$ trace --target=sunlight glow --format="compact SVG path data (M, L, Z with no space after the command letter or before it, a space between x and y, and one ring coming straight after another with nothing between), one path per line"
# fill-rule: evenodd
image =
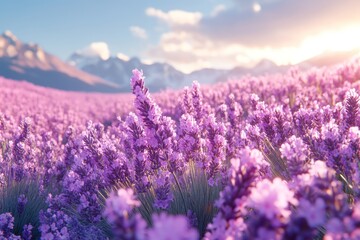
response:
M262 9L260 4L258 3L254 3L252 9L253 7L253 11L256 13L260 12L261 10Z
M326 31L310 37L305 38L303 42L297 47L272 48L258 49L248 49L248 55L254 60L252 64L256 63L255 59L267 58L273 61L277 64L280 65L297 64L324 53L345 52L357 50L360 52L360 25L353 25L348 27L336 30Z
M182 30L170 32L163 34L161 41L161 51L167 57L167 61L180 70L187 73L204 68L209 68L229 69L238 66L251 68L255 66L263 59L267 59L278 65L294 65L323 54L330 54L338 52L353 52L360 51L360 24L350 24L346 27L334 29L330 29L308 37L304 36L303 40L298 45L289 43L287 46L277 47L268 46L266 47L249 47L240 43L227 44L212 41L208 38L199 34ZM150 58L154 61L157 59Z

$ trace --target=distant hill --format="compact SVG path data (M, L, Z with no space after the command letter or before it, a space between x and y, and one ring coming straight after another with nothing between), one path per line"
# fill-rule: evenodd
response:
M146 64L137 58L133 58L126 60L116 57L111 57L105 60L98 56L83 56L78 53L74 53L68 60L69 63L88 73L95 75L119 85L121 91L130 91L129 80L131 76L132 69L137 68L143 70L146 75L146 86L153 92L165 89L177 89L191 85L194 80L195 80L202 84L211 84L248 74L257 75L268 73L272 73L286 70L289 66L278 66L271 61L265 59L259 62L255 67L251 68L237 67L229 70L208 68L197 70L191 73L186 74L176 69L172 66L166 63L160 63Z
M63 90L82 91L116 92L118 87L116 84L107 81L97 76L95 76L80 70L64 62L58 58L46 52L36 44L24 44L14 36L11 32L7 31L0 35L0 76L17 80L24 80L39 85Z
M336 52L327 52L307 60L299 64L301 66L307 66L307 67L311 66L318 67L329 66L344 62L356 56L360 56L360 50L350 50L352 51Z
M141 62L139 58L132 58L127 61L117 57L111 57L105 60L98 56L83 56L78 53L74 53L68 60L69 63L90 74L98 76L111 82L119 86L121 92L126 92L130 91L130 79L132 75L132 70L135 68L142 69L146 75L146 85L153 92L168 88L180 88L185 78L185 74L177 70L169 64L161 63L146 64Z

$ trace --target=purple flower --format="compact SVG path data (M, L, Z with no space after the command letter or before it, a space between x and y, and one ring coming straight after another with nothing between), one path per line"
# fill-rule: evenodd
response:
M39 230L41 234L41 239L69 239L69 228L71 221L71 217L67 215L64 211L60 210L62 203L61 204L62 199L59 197L54 197L49 193L47 201L49 208L45 210L41 210L39 216L40 224Z
M127 133L126 137L124 137L124 145L126 140L129 144L125 150L132 153L128 155L133 162L135 173L135 187L138 192L145 192L149 186L146 175L148 171L147 162L147 153L146 149L147 145L147 142L144 129L139 122L137 116L131 112L126 119L126 127L125 129Z
M309 167L308 164L310 153L306 144L304 143L302 139L292 135L286 142L282 144L279 150L280 150L282 157L286 159L287 161L287 167L290 174L293 177L299 174L305 173L307 172Z
M259 170L261 169L263 164L267 164L258 150L251 150L247 148L240 151L240 159L231 159L230 176L230 180L221 193L216 205L219 209L219 213L213 218L213 223L208 226L208 231L206 234L205 239L221 239L231 238L239 239L247 228L246 224L243 222L247 212L246 206L248 198L255 186L256 182L259 178Z
M18 199L18 201L17 210L20 215L23 213L25 206L28 200L27 199L25 195L23 194L21 194Z
M162 172L156 177L155 184L155 194L156 200L155 198L154 206L159 209L168 209L170 205L173 200L173 195L171 191L170 177L168 173L164 172Z
M225 127L223 123L217 123L214 115L210 114L207 118L206 126L207 134L207 146L206 144L208 156L210 157L209 166L207 170L208 174L209 182L210 185L214 185L216 182L216 178L215 180L217 174L220 170L222 166L222 162L225 161L226 152L226 148Z
M156 129L159 122L162 114L161 110L158 105L154 102L149 93L147 88L145 86L143 72L136 69L133 70L133 75L131 79L131 83L133 91L136 97L134 102L137 113L140 118L144 124L148 129Z
M140 204L140 202L136 200L132 189L119 189L116 193L112 192L106 202L105 211L104 209L103 215L111 225L113 230L114 237L118 239L127 240L133 239L138 240L144 239L144 233L146 226L146 224L139 214L131 214L134 207L138 207Z
M106 206L103 214L108 220L111 223L115 222L117 218L117 216L124 216L128 214L135 207L140 206L140 201L136 200L132 189L119 189L116 193L112 192L111 192L109 197L106 201Z
M279 215L283 216L286 218L291 214L289 209L290 205L296 205L299 203L295 197L294 192L289 189L287 184L282 180L276 177L272 182L266 179L263 180L257 183L255 188L252 191L247 204L250 207L254 208L264 215L269 219L271 219Z
M189 114L183 114L180 119L180 125L178 128L178 139L179 151L183 152L184 154L185 161L188 162L191 160L199 162L203 159L201 159L203 152L204 145L201 136L201 130L198 124L193 116Z
M360 97L358 93L357 93L355 89L350 89L346 94L345 98L344 111L345 128L347 129L351 127L352 126L358 126L360 120L359 116L360 112Z
M0 214L0 237L8 237L12 235L11 233L13 229L14 225L14 217L10 214L12 213L2 213L4 214Z
M196 230L190 227L189 223L187 218L183 216L178 216L166 215L165 213L161 213L158 215L153 215L153 226L147 232L147 239L152 240L196 240L200 237Z
M321 226L325 223L326 219L326 206L324 200L320 198L317 198L314 204L305 199L301 199L299 202L298 210L299 214L298 215L305 218L307 221L310 227L315 228Z
M192 85L192 93L191 91L192 96L192 100L194 112L194 116L198 123L201 123L202 121L204 111L203 106L202 98L202 94L200 90L200 84L196 81L194 81Z
M32 232L33 226L30 224L26 224L28 225L24 225L22 235L23 240L31 240L32 238Z
M185 87L183 93L183 99L182 104L184 113L191 114L193 114L194 108L192 104L191 93L188 87Z

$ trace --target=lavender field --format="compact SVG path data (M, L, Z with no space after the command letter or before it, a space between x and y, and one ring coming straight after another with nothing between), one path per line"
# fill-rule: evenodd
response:
M146 87L146 72L134 69L130 83L133 94L81 94L48 89L21 82L0 79L0 239L116 239L159 240L312 239L360 239L360 164L360 60L354 60L343 64L326 68L315 68L305 72L292 68L287 73L254 77L250 76L210 86L200 86L197 82L181 91L166 91L152 95Z

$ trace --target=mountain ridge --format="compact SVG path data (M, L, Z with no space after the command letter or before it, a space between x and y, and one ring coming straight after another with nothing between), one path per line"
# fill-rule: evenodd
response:
M17 37L9 31L5 31L0 37L0 73L3 77L10 78L14 80L25 80L40 85L65 90L88 91L104 91L115 92L118 86L99 77L85 72L72 66L53 55L46 52L38 44L30 44L24 43L17 39Z

